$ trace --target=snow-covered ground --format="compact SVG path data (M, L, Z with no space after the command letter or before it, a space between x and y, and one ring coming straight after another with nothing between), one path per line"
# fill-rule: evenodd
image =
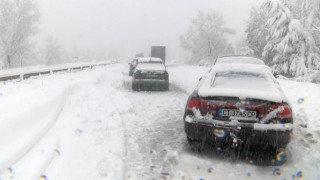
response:
M281 166L257 166L252 159L239 158L224 154L214 152L197 153L190 150L185 137L182 118L187 98L202 75L206 72L209 68L181 65L170 65L168 69L170 76L170 91L135 92L131 90L131 78L128 74L128 67L124 64L116 64L85 71L67 74L40 77L19 82L0 83L0 161L1 179L59 179L190 179L299 179L301 174L303 179L320 179L320 150L320 86L315 84L290 81L286 80L279 80L292 105L295 118L295 128L292 142L288 146L288 162Z

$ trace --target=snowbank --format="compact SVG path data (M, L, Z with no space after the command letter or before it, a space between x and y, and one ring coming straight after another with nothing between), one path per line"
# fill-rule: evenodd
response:
M37 91L34 93L26 93L30 97L21 97L21 94L15 97L8 95L1 97L0 110L2 113L2 117L0 121L0 147L1 145L0 153L2 156L0 163L0 172L1 172L10 167L27 153L32 148L36 145L52 126L57 119L63 106L63 102L66 95L66 90L56 90L58 91L44 92Z
M43 179L103 179L107 178L118 179L123 176L123 160L125 149L121 115L110 101L111 95L115 93L114 83L120 83L122 81L109 74L115 75L114 68L118 69L117 64L109 67L97 68L93 71L84 71L76 73L60 74L49 76L43 76L36 79L30 79L20 82L13 81L0 83L0 110L2 114L0 122L1 137L0 142L1 147L0 151L1 155L0 163L2 172L0 179L38 179L41 175Z

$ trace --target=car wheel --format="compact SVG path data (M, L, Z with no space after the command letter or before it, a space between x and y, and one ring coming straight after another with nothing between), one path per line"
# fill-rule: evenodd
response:
M168 91L169 89L169 84L165 84L163 88L164 91Z
M137 89L137 85L133 83L132 84L132 90L136 91Z
M137 85L136 86L136 91L141 91L141 87L143 87L139 84Z

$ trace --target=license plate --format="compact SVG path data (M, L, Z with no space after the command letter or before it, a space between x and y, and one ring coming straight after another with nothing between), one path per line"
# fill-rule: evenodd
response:
M154 74L146 74L146 77L151 78L155 78L159 76L155 74Z
M237 109L225 109L221 108L220 110L219 108L218 115L221 117L236 117L252 119L256 119L257 115L257 112L255 111L245 110L247 111L241 111Z

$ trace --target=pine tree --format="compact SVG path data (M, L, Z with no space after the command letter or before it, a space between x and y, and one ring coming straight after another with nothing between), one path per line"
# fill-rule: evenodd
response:
M269 32L266 26L265 21L267 15L265 11L259 7L252 7L251 9L250 18L247 25L246 31L247 35L246 40L248 47L254 51L253 55L257 57L262 57L263 50L265 46L267 43L266 39L269 34Z
M282 53L278 51L278 45L283 39L287 33L289 24L292 18L292 16L288 8L284 7L280 1L269 0L263 4L261 8L267 12L267 17L266 26L269 32L269 36L267 36L267 43L264 48L262 55L265 62L273 68L274 73L279 73L288 74L289 67L288 60L284 57Z
M315 41L315 43L318 49L320 48L320 1L318 0L305 0L301 2L300 7L302 3L302 12L301 21L311 34L313 37ZM298 1L296 5L299 7ZM302 0L298 0L300 1Z
M268 14L268 16L266 24L269 30L270 36L266 38L268 42L264 48L263 57L268 65L270 65L276 74L283 74L287 75L296 76L302 75L306 73L308 69L313 69L318 65L319 57L317 53L318 49L315 45L315 42L312 36L304 27L299 20L293 18L292 14L289 8L279 0L269 0L262 5Z
M294 76L302 75L307 73L307 69L312 69L317 66L317 62L319 58L316 52L314 41L311 35L304 28L301 24L299 20L294 19L290 22L287 34L282 41L278 46L278 52L282 52L283 56L287 59L289 66L289 73Z

